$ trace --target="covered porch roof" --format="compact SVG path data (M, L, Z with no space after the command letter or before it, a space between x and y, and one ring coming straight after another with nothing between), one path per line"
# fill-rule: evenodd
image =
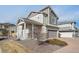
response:
M23 18L25 23L30 24L41 25L43 25L43 23L38 22L30 19L24 18Z

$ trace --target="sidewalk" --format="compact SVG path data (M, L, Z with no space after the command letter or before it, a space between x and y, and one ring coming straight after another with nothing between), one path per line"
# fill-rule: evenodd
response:
M68 38L64 39L61 39L64 41L68 43L68 45L58 50L54 51L54 53L79 53L79 38L72 39Z

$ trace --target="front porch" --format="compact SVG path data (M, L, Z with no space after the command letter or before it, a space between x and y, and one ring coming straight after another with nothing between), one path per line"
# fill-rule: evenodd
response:
M27 21L23 22L23 23L18 25L18 27L21 26L20 31L21 32L20 36L21 36L20 40L32 39L36 40L40 40L41 41L46 39L48 37L46 36L47 34L45 25L44 27L43 24L32 21ZM19 32L19 31L18 30L18 32ZM18 35L19 35L19 34L18 33Z

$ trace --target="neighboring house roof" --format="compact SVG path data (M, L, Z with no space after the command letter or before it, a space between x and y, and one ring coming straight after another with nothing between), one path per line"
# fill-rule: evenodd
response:
M63 32L70 31L74 31L75 30L76 32L77 27L76 29L75 25L72 25L73 27L74 28L70 27L66 26L68 27L59 27L59 31L62 31L60 32L65 31ZM72 24L72 23L76 24L76 22L74 21L62 21L64 22L60 22L59 21L58 26L66 24Z
M0 23L0 25L9 26L17 26L15 24L7 23Z
M64 21L62 22L58 22L58 25L66 24L73 23L77 23L74 21Z

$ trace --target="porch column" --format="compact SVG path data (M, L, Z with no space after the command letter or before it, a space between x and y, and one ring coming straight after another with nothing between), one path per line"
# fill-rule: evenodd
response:
M59 38L59 30L57 30L57 38Z
M34 39L34 24L32 24L32 39Z
M29 37L28 36L27 33L28 35L28 30L26 30L26 23L24 22L23 34L23 35L22 39L25 40Z
M26 28L26 23L24 21L24 31Z

